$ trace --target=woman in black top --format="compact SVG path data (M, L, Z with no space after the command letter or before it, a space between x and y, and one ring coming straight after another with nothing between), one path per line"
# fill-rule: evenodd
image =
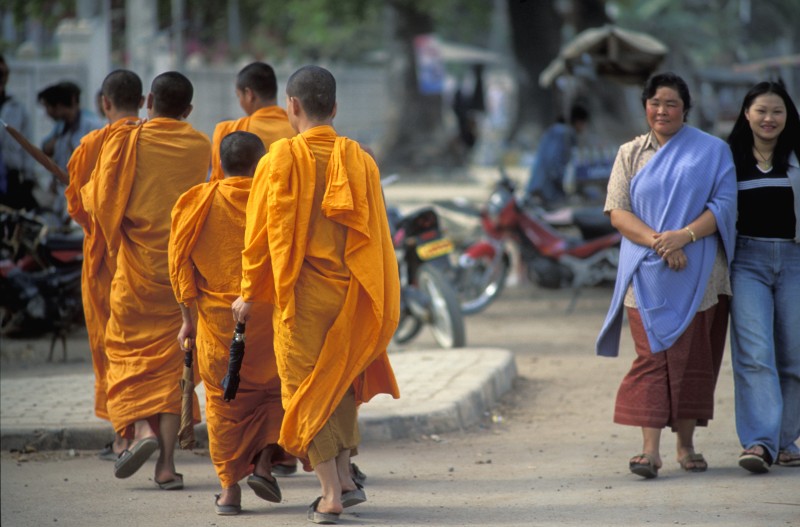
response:
M735 405L737 433L744 450L739 458L739 465L752 472L765 473L773 463L788 466L800 466L800 450L797 443L800 436L800 165L800 121L797 108L781 83L763 82L753 87L745 96L740 114L728 139L737 169L738 200L737 243L731 270L732 299L731 306L731 343L735 388Z

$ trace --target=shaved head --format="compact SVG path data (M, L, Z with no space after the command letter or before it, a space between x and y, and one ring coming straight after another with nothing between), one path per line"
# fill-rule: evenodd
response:
M120 69L112 72L104 79L101 90L103 95L119 110L133 113L137 113L141 103L143 87L141 80L137 74L128 70Z
M151 87L151 92L153 96L153 108L157 115L178 119L182 118L184 113L190 108L193 96L193 87L189 79L179 72L171 71L158 75L153 81Z
M267 152L261 139L253 133L241 131L236 131L225 136L220 143L220 155L223 172L227 175L236 176L252 176L259 161Z
M237 75L236 88L243 92L247 87L261 99L267 101L277 99L277 82L274 70L270 65L262 62L254 62L244 67Z
M299 69L287 80L286 92L288 96L298 99L308 117L314 120L321 121L330 118L334 113L336 102L336 83L332 74L327 70L318 66L309 65Z

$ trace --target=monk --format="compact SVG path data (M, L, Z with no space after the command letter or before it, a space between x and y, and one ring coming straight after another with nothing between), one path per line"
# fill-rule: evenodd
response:
M277 140L294 136L295 132L289 123L286 111L277 105L277 82L275 72L271 66L262 62L254 62L244 67L237 75L235 90L240 106L247 116L236 120L221 121L215 128L212 141L212 163L210 180L222 179L223 172L220 162L220 144L223 138L235 131L247 131L255 134L262 140L266 150Z
M170 212L180 196L191 187L204 181L211 156L209 139L183 120L191 113L193 89L191 82L179 72L165 72L154 79L146 101L148 120L131 133L114 133L107 138L91 181L81 190L84 206L105 239L108 256L115 260L116 270L111 284L110 313L104 341L108 361L107 374L108 412L115 430L132 442L115 463L114 473L117 478L127 478L134 474L158 448L160 452L155 468L154 482L161 490L183 489L183 477L175 471L173 455L180 423L182 354L175 338L182 324L180 307L176 304L169 277L168 246L171 219ZM199 423L199 406L195 399L195 417Z
M285 413L278 443L289 453L308 460L321 483L321 495L308 507L308 520L317 523L336 523L343 508L366 501L365 492L352 479L349 458L360 442L356 406L383 392L399 398L399 391L385 350L398 323L400 285L380 184L380 174L374 161L356 142L337 134L331 123L336 113L335 80L329 71L316 66L305 66L291 76L286 87L288 117L298 136L275 142L257 168L248 202L242 268L241 296L232 304L233 318L241 323L249 319L257 301L273 303L274 345Z
M84 136L68 162L69 183L65 191L68 214L83 228L84 240L81 286L84 314L95 376L95 413L100 419L110 420L107 409L106 356L104 346L105 328L110 315L109 304L112 277L114 272L113 263L107 256L104 238L85 210L81 198L81 190L88 182L94 169L102 147L109 134L131 132L138 123L138 114L144 103L142 82L134 72L126 70L115 70L104 79L100 93L101 103L108 123L105 127L95 130ZM115 460L128 445L128 440L116 433L114 441L106 446L100 454L101 459Z
M215 512L221 515L235 515L241 513L241 490L237 481L252 473L247 481L259 497L274 502L281 502L280 489L271 474L271 458L276 448L283 414L280 387L273 347L272 305L261 302L254 305L252 322L246 327L246 351L241 365L239 387L234 400L226 403L221 382L228 370L229 348L234 327L230 315L230 306L239 294L241 278L241 253L244 245L245 211L255 169L265 150L261 139L252 133L239 131L230 134L221 141L221 163L226 178L197 185L181 196L172 212L172 225L169 249L171 282L183 315L183 324L178 334L178 342L183 344L188 337L196 343L200 375L205 385L206 407L210 454L223 491L215 497ZM195 331L191 310L193 304L197 305L197 326Z

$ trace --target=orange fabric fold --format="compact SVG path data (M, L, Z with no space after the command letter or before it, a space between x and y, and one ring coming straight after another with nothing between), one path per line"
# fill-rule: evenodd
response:
M89 181L104 143L110 130L121 126L125 121L121 120L116 123L107 125L84 136L68 162L69 183L65 190L68 214L82 227L84 233L81 284L82 302L95 379L94 390L94 404L95 414L102 419L109 419L107 408L106 379L107 361L103 344L105 329L109 316L109 299L111 279L113 272L108 264L104 262L105 250L105 243L98 234L83 206L81 198L81 190Z
M176 339L182 320L169 280L168 249L171 210L182 193L204 180L210 158L210 143L207 137L182 121L155 117L126 134L112 132L107 139L90 182L82 189L83 203L105 238L108 255L115 259L116 269L111 285L110 316L106 329L105 346L107 357L108 412L115 430L123 434L133 422L162 413L180 414L181 393L179 383L182 371L182 353ZM199 406L195 399L195 419L199 422Z
M245 131L253 133L261 139L267 151L272 143L280 139L293 137L296 133L289 123L286 111L278 106L268 106L257 110L250 115L236 120L223 121L217 124L213 133L212 146L212 157L210 181L224 179L220 158L220 145L223 138L234 131Z
M244 244L245 210L252 182L250 177L232 177L195 186L181 196L173 209L169 254L170 274L176 299L188 305L196 302L198 317L196 332L196 345L200 375L205 385L210 454L222 486L231 486L251 472L253 458L270 443L277 443L283 412L281 404L280 386L273 348L272 306L263 302L253 306L253 319L247 324L245 353L240 374L240 384L235 400L224 402L221 381L227 372L230 343L234 328L230 307L239 294L239 278L241 274L241 252Z
M352 385L357 403L366 402L379 392L399 397L399 391L385 350L398 323L400 287L396 259L391 241L377 166L356 142L336 135L332 127L321 125L291 139L275 142L257 169L248 206L243 257L242 295L245 299L269 301L276 305L275 352L282 383L285 414L279 443L291 454L304 457L309 445ZM310 349L316 342L322 342L320 349Z

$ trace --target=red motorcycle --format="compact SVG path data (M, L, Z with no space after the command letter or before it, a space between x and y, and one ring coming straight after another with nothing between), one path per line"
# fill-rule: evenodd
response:
M574 225L586 234L580 237L569 236L549 224L535 211L522 208L514 196L515 184L501 167L500 177L486 205L480 212L485 238L467 247L459 257L455 285L461 301L463 313L469 314L481 311L500 295L508 275L512 260L506 247L509 240L515 243L530 280L545 288L573 288L575 293L568 308L569 313L574 307L581 288L615 280L619 258L620 233L614 231L603 234L595 217L576 214L572 218Z

